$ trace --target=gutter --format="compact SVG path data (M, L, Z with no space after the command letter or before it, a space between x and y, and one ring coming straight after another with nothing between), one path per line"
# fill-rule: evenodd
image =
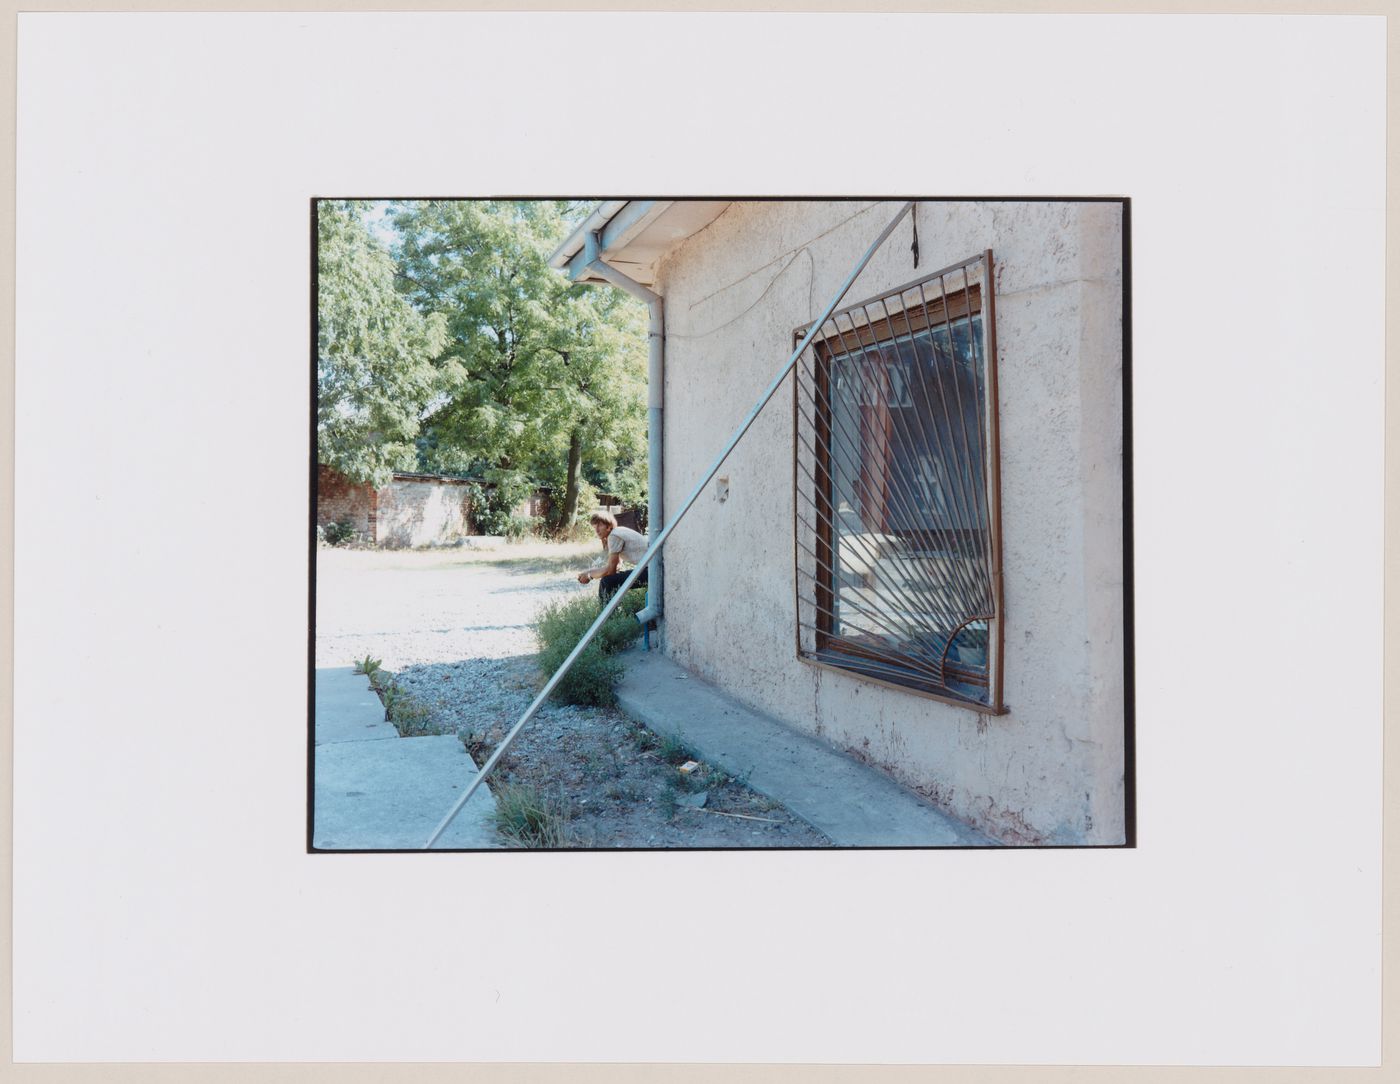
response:
M576 280L581 276L573 273L568 266L569 262L583 247L586 238L602 230L631 201L623 200L603 201L570 235L551 257L549 263L555 269L569 271L571 278Z

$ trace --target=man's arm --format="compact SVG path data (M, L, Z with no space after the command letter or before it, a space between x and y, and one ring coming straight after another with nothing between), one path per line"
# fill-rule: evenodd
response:
M597 566L579 575L579 583L589 583L594 577L599 578L616 573L621 554L617 551L608 552L607 560L601 567Z

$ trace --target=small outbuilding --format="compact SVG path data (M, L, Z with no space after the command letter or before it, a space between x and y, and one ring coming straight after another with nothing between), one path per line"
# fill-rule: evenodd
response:
M325 464L318 465L317 492L317 525L348 524L363 542L390 548L400 548L446 544L476 532L471 519L470 480L430 474L396 472L384 487L355 482Z

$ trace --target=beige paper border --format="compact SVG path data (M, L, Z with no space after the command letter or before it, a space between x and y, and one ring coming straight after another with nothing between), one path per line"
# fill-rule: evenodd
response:
M492 1082L532 1084L569 1080L597 1084L733 1082L922 1082L970 1084L1085 1084L1091 1082L1149 1081L1153 1084L1217 1081L1227 1084L1380 1081L1392 1078L1396 1060L1389 1057L1400 1030L1383 1010L1394 1003L1396 940L1388 935L1400 921L1400 906L1395 906L1397 815L1395 802L1386 802L1382 837L1384 922L1382 949L1383 1063L1377 1069L1335 1068L880 1066L577 1064L236 1063L16 1065L12 1063L12 800L0 802L0 848L7 876L0 903L0 1056L0 1081L39 1082L284 1082ZM7 70L0 124L0 192L5 197L0 222L0 328L7 329L0 347L0 600L7 618L0 627L0 689L13 690L15 391L15 211L17 14L21 11L391 11L520 10L875 11L898 12L1331 14L1400 16L1400 2L1303 2L1299 0L1236 0L1232 3L1158 2L1143 0L1000 0L994 4L877 1L867 6L836 0L683 3L678 0L614 0L608 3L564 3L545 0L339 0L303 0L282 6L245 0L201 0L112 3L93 0L23 2L0 0L0 71ZM1395 649L1400 613L1391 585L1400 573L1400 546L1385 548L1384 680L1387 691L1400 682L1400 654ZM1400 146L1400 56L1394 19L1387 23L1387 176L1393 179ZM1388 423L1385 441L1385 537L1391 540L1400 507L1400 441ZM1394 242L1400 201L1387 185L1387 328L1398 313L1394 284L1400 277ZM0 772L7 797L13 794L13 692L0 698ZM1386 418L1400 414L1400 382L1386 379ZM1396 748L1387 741L1384 748L1385 794L1396 780ZM1385 732L1391 731L1395 713L1394 697L1384 697ZM1387 337L1386 378L1395 372Z

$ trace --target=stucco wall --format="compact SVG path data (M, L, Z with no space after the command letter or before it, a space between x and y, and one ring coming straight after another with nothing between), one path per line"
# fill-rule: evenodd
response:
M434 545L453 541L472 532L467 486L461 483L438 481L420 481L396 478L378 492L376 543L392 548Z
M854 302L992 248L995 254L1006 623L1004 716L981 714L812 666L796 658L794 632L792 392L781 390L725 464L730 498L721 504L710 489L668 543L665 648L677 661L721 683L736 697L867 758L963 818L1009 842L1118 843L1124 838L1121 382L1121 207L1112 203L925 203L918 206L919 268L913 267L910 224L902 223L847 296ZM665 479L668 508L681 499L790 353L793 328L814 318L897 207L856 202L738 203L667 257L659 281L666 302Z

